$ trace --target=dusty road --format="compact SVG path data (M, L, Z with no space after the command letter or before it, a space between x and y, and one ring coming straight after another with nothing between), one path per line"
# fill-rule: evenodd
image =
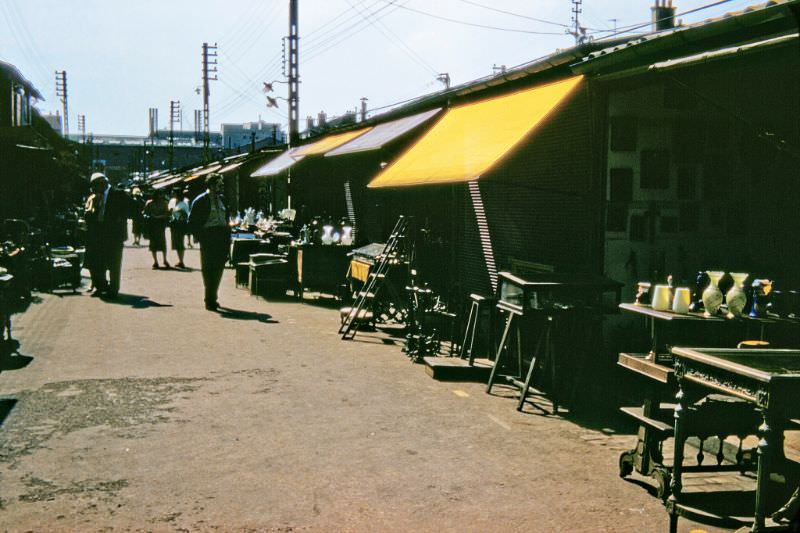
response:
M15 531L426 531L640 532L666 531L667 517L662 505L642 485L617 478L617 454L632 445L632 436L562 418L518 413L511 399L485 393L483 384L436 382L383 335L359 335L356 341L344 342L337 337L338 313L330 308L293 302L266 302L234 287L232 271L226 271L220 303L233 311L217 314L203 309L200 272L152 271L147 249L126 248L121 301L112 304L84 294L44 295L14 322L24 358L5 362L0 377L0 396L7 415L0 429L0 530ZM199 269L198 251L187 251L187 265ZM681 532L698 527L682 520Z

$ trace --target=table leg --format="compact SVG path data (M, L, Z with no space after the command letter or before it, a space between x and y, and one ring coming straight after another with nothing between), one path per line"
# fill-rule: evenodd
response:
M459 357L463 359L468 356L471 364L473 358L472 355L472 349L474 344L475 332L477 328L476 303L472 301L466 327L464 338L460 350ZM475 323L473 326L473 318L475 318Z
M491 370L487 386L486 392L490 393L493 385L494 379L501 362L502 355L505 349L506 343L508 339L508 335L513 323L514 313L509 313L501 340L496 353L494 364Z
M647 318L650 322L651 344L651 350L648 356L648 360L655 361L658 353L659 343L659 330L655 318Z
M762 410L762 423L758 430L760 439L758 445L758 461L756 495L754 523L752 529L754 533L764 530L766 513L766 502L770 470L772 448L775 444L774 440L775 436L773 429L772 418L767 408Z
M520 392L520 396L517 408L518 411L522 411L532 379L537 361L539 359L542 349L543 343L546 348L549 344L549 321L547 325L537 341L532 359L530 363L526 378L523 386Z
M671 493L667 502L667 507L670 517L670 533L677 532L678 506L682 488L682 465L684 457L684 446L686 438L686 427L688 412L687 410L689 405L687 395L681 380L678 381L678 391L675 398L677 402L674 413L674 460L670 490Z

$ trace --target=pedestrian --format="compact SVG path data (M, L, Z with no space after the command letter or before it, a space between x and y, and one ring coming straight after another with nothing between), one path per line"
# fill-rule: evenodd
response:
M154 191L152 198L148 200L144 207L143 214L147 222L149 238L149 249L153 258L153 269L158 269L160 268L157 258L157 252L161 251L164 268L171 268L166 258L166 228L169 222L171 215L168 209L168 204L163 194L159 191Z
M141 246L140 242L144 232L143 225L144 225L142 211L145 204L141 191L138 187L132 188L132 199L136 206L135 215L132 220L133 246Z
M189 189L185 188L183 191L183 200L187 206L191 206L192 202ZM187 225L186 238L186 247L193 248L193 239L192 232L188 231L188 227Z
M178 256L177 268L185 269L184 258L184 237L187 231L189 212L189 205L184 201L180 190L174 190L169 205L171 216L170 224L171 246Z
M201 267L205 291L204 299L206 309L215 311L219 308L218 297L218 291L225 265L228 259L230 244L229 213L222 196L224 185L222 174L210 173L205 180L207 190L192 201L189 220L189 229L195 236L200 245Z
M127 221L134 216L134 203L124 192L110 186L108 178L101 172L91 174L90 185L92 193L87 200L85 216L87 227L87 241L86 245L87 265L90 271L94 292L93 296L104 296L110 299L117 298L120 287L120 278L123 249L123 244L127 239Z

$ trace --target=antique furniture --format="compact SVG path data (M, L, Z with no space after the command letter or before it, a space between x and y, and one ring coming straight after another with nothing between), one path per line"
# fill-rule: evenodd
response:
M674 418L675 448L670 497L666 505L670 516L670 532L676 532L678 516L697 516L693 510L683 503L682 486L684 467L684 443L693 425L715 422L693 407L695 399L714 393L720 393L743 401L757 409L760 418L755 503L752 531L756 533L767 530L767 492L771 472L787 466L782 447L783 431L792 425L792 420L800 417L800 350L693 348L675 347L670 350L675 358L675 376L679 387ZM724 422L735 422L728 416Z
M485 330L481 326L483 321L487 322L485 329L487 333L486 343L489 351L495 350L493 332L494 332L493 315L494 306L497 301L493 298L489 298L473 293L470 295L470 311L467 320L464 336L459 349L459 359L468 359L468 365L472 366L475 360L474 347L476 334L480 331Z
M258 253L250 255L249 266L249 275L250 273L249 286L251 295L263 297L272 296L284 296L286 292L289 279L289 271L287 258L279 254Z
M644 391L643 405L634 407L622 407L621 411L635 420L639 425L635 447L621 454L619 458L619 475L625 478L635 470L642 475L653 477L657 485L657 495L664 500L669 496L670 469L663 464L662 446L664 441L673 436L673 405L665 402L674 396L676 386L672 368L673 358L668 347L677 344L713 345L734 347L744 339L764 338L766 325L784 321L773 319L754 319L744 317L728 320L719 316L706 317L700 312L691 312L687 314L653 310L649 305L624 303L619 306L622 311L635 314L644 318L650 334L649 353L619 353L618 365L638 377ZM691 436L701 436L708 431L698 427ZM706 410L723 408L716 404L703 406Z
M333 295L339 297L346 278L345 278L348 268L350 247L338 245L310 245L296 245L296 259L298 298L302 299L305 290L313 290Z
M578 383L578 375L590 371L591 331L598 332L604 292L613 291L618 302L621 284L605 277L581 274L531 273L526 280L507 272L500 272L499 277L498 299L497 308L508 315L487 385L487 393L491 392L500 367L506 367L505 381L519 389L520 393L517 409L522 411L535 379L548 386L553 406L552 413L557 414L560 402L573 394ZM515 341L516 361L510 361L511 350L508 346L512 330ZM530 354L530 358L526 360L525 354ZM535 345L530 349L535 337Z

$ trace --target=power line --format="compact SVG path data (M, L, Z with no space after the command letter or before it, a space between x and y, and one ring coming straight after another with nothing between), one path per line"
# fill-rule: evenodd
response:
M316 28L315 28L304 37L304 42L306 46L310 46L317 41L324 40L331 34L349 22L359 17L358 13L353 13L353 7L346 9L325 24ZM350 12L350 16L344 20L335 24L334 22ZM366 7L366 9L370 9L380 2L376 0ZM362 0L360 3L364 3Z
M374 21L370 20L368 21L382 34L389 40L403 51L413 60L431 72L435 75L440 71L433 67L418 54L411 49L406 43L389 28L378 19ZM348 3L352 3L348 0Z
M305 61L308 61L358 33L367 27L363 18L352 24L342 29L339 33L305 49ZM368 15L375 16L380 12L392 7L396 8L380 16L385 16L396 10L400 5L395 3L397 0L389 0L389 2L383 5ZM361 28L356 29L359 25Z
M686 15L714 7L731 2L732 0L719 0L719 1L708 4L667 17L654 22L659 22L659 21ZM649 26L655 21L647 21L617 28L617 31L610 33L605 37L611 37L629 32ZM613 30L601 30L599 31L593 32L594 34L611 32Z
M420 14L441 20L468 26L501 31L539 35L563 35L559 32L545 32L519 29L505 28L468 22L438 15L425 11L398 4L397 7Z
M461 2L483 8L488 10L497 12L517 17L542 23L556 26L564 28L568 28L571 27L567 24L537 18L504 10L489 6L470 0L458 0Z
M20 48L20 51L31 67L35 69L40 77L40 81L49 80L51 70L34 52L35 48L35 44L26 39L21 26L22 22L18 14L16 17L11 11L11 3L0 2L0 6L3 10L3 14L10 32ZM17 20L20 21L18 25Z

